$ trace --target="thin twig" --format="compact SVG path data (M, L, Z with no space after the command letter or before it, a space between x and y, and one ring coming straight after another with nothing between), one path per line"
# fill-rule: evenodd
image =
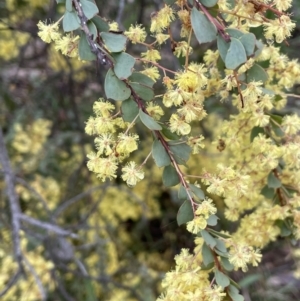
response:
M236 80L237 85L238 93L240 97L241 103L241 107L244 108L244 100L242 92L240 86L240 80L239 82L237 72L235 69L234 74L234 76Z
M180 180L180 182L186 191L188 197L191 203L192 209L194 214L195 214L196 206L195 208L196 204L193 199L193 198L190 193L189 188L189 186L182 171L181 170L167 142L159 131L155 131L155 133L157 137L158 138L168 154L169 157L173 165L176 170L178 176Z
M116 20L116 22L120 25L122 25L122 19L124 11L125 5L125 0L119 0L119 6L117 15Z
M55 212L53 214L53 218L56 218L64 211L70 206L75 203L94 192L94 191L101 190L105 189L107 187L108 183L94 187L91 188L86 191L79 194L70 199L63 202L60 206L56 208Z
M11 214L12 236L14 247L14 256L18 263L20 269L23 270L22 263L22 255L19 232L20 234L20 224L19 215L21 211L18 196L15 190L14 181L14 175L11 168L7 150L4 141L3 131L0 125L0 162L2 166L4 172L4 176L6 184L7 197L8 197Z
M27 267L29 271L32 275L39 290L41 295L41 299L42 301L47 300L47 296L46 291L44 287L40 278L36 272L34 268L28 260L24 256L24 262Z
M73 297L69 295L69 294L66 290L63 284L61 279L58 279L58 276L56 275L56 271L57 270L53 269L51 271L52 280L53 278L55 282L56 282L58 290L66 301L76 301Z
M0 293L0 297L3 297L13 286L17 281L19 277L21 274L21 270L19 267L17 271L10 279L6 285L6 286Z
M179 72L174 71L164 67L157 63L156 62L141 58L134 58L138 61L140 61L144 62L149 63L163 70L163 71L167 71L173 74L177 74Z
M300 98L300 95L287 93L283 95L285 95L285 96L289 97Z
M46 201L31 185L26 181L22 178L18 177L16 177L16 182L20 184L26 188L31 192L39 199L48 215L52 214L48 206Z
M22 220L30 224L47 230L55 233L62 236L69 236L73 238L78 238L78 235L69 231L65 230L58 226L57 225L41 221L24 214L19 214L18 216L20 220Z

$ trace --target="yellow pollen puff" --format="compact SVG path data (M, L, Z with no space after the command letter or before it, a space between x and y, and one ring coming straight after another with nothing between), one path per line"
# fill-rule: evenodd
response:
M114 21L115 22L110 22L109 25L109 30L114 31L118 31L119 29L118 23Z
M115 145L115 141L112 134L103 134L96 138L95 139L95 144L98 151L97 155L99 156L103 154L107 156L109 156L113 151L113 146Z
M174 80L167 76L164 76L163 79L163 84L169 89L171 89L173 87L174 81Z
M137 168L135 162L131 161L126 166L122 168L122 178L125 182L126 180L127 185L131 187L136 185L137 183L138 182L144 178L144 172L140 169L142 168Z
M98 99L93 105L93 110L96 115L104 117L110 117L111 115L111 110L112 112L115 108L115 106L111 103L107 101L106 101L102 98Z
M275 4L277 9L280 11L285 11L289 8L290 8L292 4L292 0L274 0L274 4Z
M174 11L173 10L169 5L164 5L166 6L156 13L154 13L151 19L151 23L150 30L152 32L160 33L169 26L171 22L175 19Z
M145 40L147 35L145 29L141 27L143 26L141 25L134 25L136 26L131 25L128 31L125 31L124 34L130 39L133 44L139 43L143 43Z
M185 57L189 55L193 52L193 48L185 41L180 41L182 42L178 42L175 48L174 55L179 58L180 56Z
M205 138L201 135L200 137L189 137L187 142L188 144L192 149L192 153L195 154L199 154L201 151L205 146L202 142L204 139Z
M130 135L124 134L126 133L120 133L118 137L118 141L116 149L118 153L123 154L129 154L134 151L138 148L137 143L138 139L139 139L138 135L134 134Z
M155 36L156 40L159 45L163 44L170 36L167 34L157 33Z
M199 86L199 84L197 74L196 74L192 72L184 72L176 75L175 79L175 83L177 84L179 88L187 92L195 92L195 91Z
M190 93L184 91L180 89L175 89L177 90L169 90L164 94L163 99L163 103L166 107L170 107L173 105L178 106L182 104L184 100L188 99L190 97Z
M195 120L201 121L207 114L203 107L202 103L195 101L187 101L179 110L178 108L178 113L182 116L184 116L185 121L189 123Z
M162 116L164 115L164 111L163 110L159 105L156 105L152 102L147 105L147 110L150 116L154 118L155 120L159 120L161 117Z
M294 114L295 115L288 115L283 118L283 121L281 125L283 128L284 132L288 135L293 135L297 134L300 130L300 119L298 115Z
M179 135L187 135L189 134L191 130L191 126L183 120L180 116L176 114L172 114L172 115L169 122L170 122L170 129L172 132L176 132Z
M182 23L182 25L180 35L182 37L188 37L192 28L190 19L190 15L189 11L183 9L177 12L179 18Z
M283 15L280 18L272 20L269 20L269 22L263 24L265 28L264 27L265 32L264 34L266 38L272 40L274 35L277 43L281 43L286 39L291 36L291 31L295 28L296 24L292 22L289 16Z
M109 179L116 178L116 173L118 166L116 160L112 157L103 158L99 157L93 152L87 155L87 156L89 160L87 164L88 169L96 173L98 178L104 182L107 178Z
M218 211L217 210L212 200L213 199L207 198L205 200L200 203L202 204L200 204L195 212L196 215L203 215L206 219L210 217L209 216L214 214Z
M160 78L160 74L158 68L154 66L146 68L141 72L141 73L146 75L152 79L152 80L156 81Z
M44 42L49 43L56 40L60 39L61 36L59 32L58 31L59 28L58 23L47 25L41 21L39 21L37 25L37 26L39 30L38 35Z
M141 56L147 60L155 62L161 59L160 52L158 50L154 49L149 49L148 51L141 53Z
M187 230L192 233L195 234L196 234L200 231L206 228L207 224L206 218L203 216L196 216L193 220L187 223Z
M78 46L80 37L78 35L76 36L70 35L72 34L68 34L64 36L61 39L55 40L55 48L58 52L60 50L62 53L63 54L70 57L78 57Z

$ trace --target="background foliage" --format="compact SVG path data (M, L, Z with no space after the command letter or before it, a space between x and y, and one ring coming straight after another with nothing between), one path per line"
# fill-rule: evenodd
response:
M165 275L174 265L174 256L180 253L181 248L194 249L194 239L184 226L177 227L176 216L181 203L178 199L176 190L164 188L161 178L163 171L148 161L145 168L145 179L133 188L129 188L118 177L115 181L102 183L86 168L87 156L93 149L93 139L84 132L85 123L93 113L92 109L95 101L104 95L104 78L107 70L98 62L92 64L64 56L55 50L53 45L43 43L37 35L38 31L37 24L39 20L58 20L64 11L64 5L44 0L29 1L17 0L1 2L0 18L0 63L0 120L11 165L15 175L15 186L23 216L21 224L21 244L24 261L23 272L14 259L10 210L4 181L5 173L1 170L0 221L0 292L2 300L155 300L161 292L161 282ZM239 283L245 300L300 300L298 251L282 238L264 248L262 265L255 269L250 269L246 274L236 271L232 271L232 278ZM197 159L192 159L189 165L189 173L201 169L213 170L215 157L226 162L226 156L222 159L217 145L211 142L217 138L214 129L218 127L221 118L227 119L235 109L230 102L220 103L218 99L211 97L206 109L211 114L199 126L201 132L206 138L205 143L206 147ZM142 23L148 32L150 28L150 14L163 6L162 0L121 1L96 1L101 16L117 21L121 30L127 30L131 24ZM292 12L297 25L288 45L282 45L281 50L292 58L299 58L300 28L300 7L298 1L294 1ZM141 161L147 156L152 140L138 124L137 131L140 137L139 150L134 159ZM174 59L170 45L161 46L165 67L176 71L184 62L184 58ZM223 215L224 209L222 198L214 197L220 219L221 228L233 232L238 224L227 222ZM202 62L204 53L208 48L217 49L214 42L200 47L193 40L193 59ZM284 113L299 112L299 99L290 97ZM129 44L126 51L134 55L140 52L140 47ZM180 38L180 26L174 26L174 39ZM155 84L155 94L162 93L163 87ZM299 86L288 92L299 94ZM257 37L262 37L262 32L254 28Z

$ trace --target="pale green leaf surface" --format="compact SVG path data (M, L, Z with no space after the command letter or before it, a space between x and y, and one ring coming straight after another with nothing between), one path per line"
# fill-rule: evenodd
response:
M230 281L229 277L222 272L217 269L215 271L215 278L218 285L224 288L230 285Z
M95 16L91 19L97 28L99 32L105 32L109 31L109 27L108 22L101 18L101 17L97 15Z
M188 222L192 220L193 220L194 216L193 211L191 204L192 203L188 200L186 200L181 206L177 214L177 222L179 226Z
M139 83L135 83L129 82L129 83L138 96L142 99L146 101L149 101L153 99L155 95L153 89L150 87Z
M275 192L273 188L269 188L268 185L265 185L262 189L260 193L266 198L269 199L273 199Z
M116 76L112 69L109 69L106 75L105 79L104 88L106 95L107 98L112 99L118 101L122 101L128 99L131 94L131 90L127 87L125 83L118 78Z
M82 34L79 41L78 50L79 56L81 60L90 61L95 60L96 58L95 54L92 53L85 34Z
M230 36L230 37L238 39L242 37L244 34L243 32L237 29L233 28L229 28L225 30Z
M220 55L223 61L225 62L226 57L230 44L230 42L226 42L222 37L223 36L218 35L217 38L217 47Z
M227 69L235 70L236 69L241 65L247 61L247 58L245 50L243 45L239 40L235 38L231 38L230 46L227 53L225 61L225 65Z
M91 21L88 21L87 25L89 30L89 31L92 35L93 40L96 40L97 36L97 28L95 24Z
M271 188L277 189L277 188L281 187L281 181L276 177L272 171L271 171L268 176L267 183L268 187Z
M182 185L180 185L180 187L178 191L178 196L179 200L186 200L188 199L188 195L186 190L184 186Z
M126 46L126 43L127 39L124 35L120 34L116 34L108 32L101 32L100 34L107 48L112 52L120 52L124 50Z
M171 164L171 161L165 149L159 140L155 140L153 143L152 150L152 156L155 162L158 167L162 167L167 166Z
M139 116L142 122L145 126L151 130L159 130L163 129L161 127L152 117L145 113L140 109L139 112ZM161 144L160 141L159 143Z
M181 144L173 145L170 143L170 148L172 152L174 155L175 159L178 164L183 164L189 159L191 152L191 147L184 143L185 144Z
M154 81L150 78L144 74L143 74L139 72L133 72L129 79L130 82L134 82L142 84L146 86L152 87L154 85L155 81Z
M261 66L257 64L253 64L253 66L249 69L247 70L246 75L247 80L246 78L247 83L248 83L252 81L262 81L263 83L267 81L268 79L268 75L264 69Z
M214 24L211 23L204 14L200 12L194 7L192 10L191 15L191 22L193 30L197 39L200 44L209 42L214 41L217 37L217 30Z
M238 290L232 285L230 285L229 288L228 293L232 300L235 301L244 301L244 297L243 296L239 294ZM236 289L233 289L234 288Z
M193 184L189 184L189 186L194 195L201 200L204 200L205 196L204 192L202 191L203 190Z
M216 239L205 230L202 230L200 233L204 240L207 244L211 248L213 249L216 245L217 243Z
M264 45L261 41L257 40L256 41L256 45L255 43L256 49L254 55L255 58L258 57L261 53L264 47Z
M234 266L229 262L228 258L222 257L221 255L220 260L221 258L221 264L224 268L225 270L229 272L233 270L234 268Z
M218 0L200 0L200 1L203 5L207 7L211 7L215 6L218 2Z
M115 59L114 71L117 77L122 80L125 79L126 79L131 75L133 71L133 67L135 63L135 59L130 55L124 52L120 52L122 53L117 53L113 55L114 61Z
M245 49L246 53L247 56L249 57L253 55L254 53L255 46L256 42L256 38L254 34L252 33L246 33L239 39L243 45Z
M214 262L214 258L213 254L211 250L206 243L203 243L202 250L202 256L204 265L206 266L213 262Z
M210 226L216 226L218 222L218 218L219 219L216 215L213 214L212 216L211 214L207 220L207 224Z
M122 115L123 120L127 122L132 122L136 117L139 113L139 109L138 106L135 101L131 98L124 100L121 105L121 109Z
M74 11L68 12L70 11L66 11L64 15L63 22L63 30L66 32L74 31L80 27L80 20L76 12Z
M87 19L89 20L95 16L99 11L97 6L94 2L86 0L80 0L80 1L82 8L84 14Z
M227 249L224 242L222 240L218 239L216 239L217 244L216 244L215 248L216 248L220 251L224 253L227 253Z
M65 3L66 10L70 12L73 10L72 0L66 0Z
M180 183L180 179L176 170L172 165L171 165L164 167L163 176L162 174L163 185L167 187L171 187L176 185Z
M163 125L162 126L162 132L165 137L171 140L176 140L180 139L180 135L179 137L176 133L171 132L169 128L167 126Z

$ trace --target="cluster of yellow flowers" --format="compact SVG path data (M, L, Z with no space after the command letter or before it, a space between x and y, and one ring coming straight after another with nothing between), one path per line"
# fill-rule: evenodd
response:
M87 167L92 171L96 173L99 178L103 181L107 178L111 179L117 177L117 172L118 164L128 158L131 153L138 149L138 142L139 136L136 134L132 134L128 133L132 125L125 123L118 113L114 115L113 114L115 107L112 103L108 102L103 99L100 99L94 103L93 109L96 116L94 117L90 117L85 128L87 134L92 135L97 135L95 142L97 149L97 153L92 152L88 154L89 161ZM129 162L122 170L122 178L130 186L136 185L136 183L144 178L144 173L139 165L138 167L135 162ZM127 128L126 132L121 132L116 136L116 131Z
M79 35L67 34L63 36L59 30L59 21L55 23L47 25L41 21L37 24L39 30L38 34L41 39L46 43L49 43L54 42L56 51L61 51L62 54L71 57L78 57L78 51Z
M203 230L207 227L207 220L211 215L215 214L217 210L211 199L206 199L199 204L195 212L195 218L187 223L187 230L191 232L192 233L196 234Z

